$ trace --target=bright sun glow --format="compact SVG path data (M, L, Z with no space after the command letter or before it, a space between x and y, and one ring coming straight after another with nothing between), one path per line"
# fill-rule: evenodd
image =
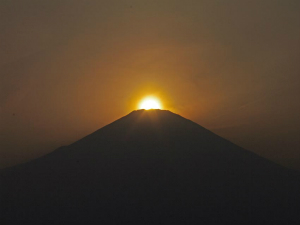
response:
M161 103L160 102L157 98L153 97L148 97L146 98L145 98L141 101L139 105L139 109L147 109L145 110L154 109L162 109Z

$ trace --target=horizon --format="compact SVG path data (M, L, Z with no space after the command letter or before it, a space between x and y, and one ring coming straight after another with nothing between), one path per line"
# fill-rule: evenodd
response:
M151 121L154 122L157 118L158 120L159 113L166 112L171 114L169 115L174 115L178 116L183 119L191 122L196 124L200 127L206 129L206 130L211 132L211 131L197 123L193 121L188 118L186 118L181 115L171 111L167 109L159 109L152 108L148 109L135 109L121 117L95 130L83 137L81 137L77 140L74 141L74 142L67 145L61 146L45 154L46 155L47 155L61 148L70 146L87 137L96 133L100 130L126 118L134 114L139 113L139 120L141 119L140 115L144 116L148 113L151 117ZM29 163L33 160L35 160L39 158L40 157L36 157L28 160L27 161L16 164L17 165L19 165ZM233 142L229 140L228 140L224 139L230 142L237 146L238 147L242 147ZM2 169L7 168L14 167L16 165L11 165L4 168ZM273 161L276 164L280 165L285 167L285 166L277 162ZM245 150L254 153L256 152L254 152L248 149L243 149ZM260 156L260 155L256 153L257 155L263 158L267 159L266 157ZM222 138L222 137L217 134L213 132L212 133L214 134ZM131 125L136 126L137 123L134 123ZM152 116L155 115L154 119ZM268 159L271 161L272 163L272 160ZM289 169L293 169L295 168L291 168ZM156 131L159 132L159 131L160 130Z

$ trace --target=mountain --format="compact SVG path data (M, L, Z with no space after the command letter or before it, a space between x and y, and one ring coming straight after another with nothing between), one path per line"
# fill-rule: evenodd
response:
M6 169L0 172L1 190L1 224L205 224L250 224L300 224L300 176L298 172L283 167L235 145L193 122L166 110L137 110L68 146L62 147L49 154L30 162Z

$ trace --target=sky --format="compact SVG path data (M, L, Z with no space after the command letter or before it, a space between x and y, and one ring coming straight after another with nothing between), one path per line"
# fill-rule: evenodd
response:
M63 145L67 145L137 109L138 102L145 96L153 95L161 99L164 108L191 120L225 138L241 146L271 160L291 168L300 169L300 0L294 0L129 0L53 0L49 1L31 0L0 0L0 101L1 125L0 164L1 168L21 163L48 153Z

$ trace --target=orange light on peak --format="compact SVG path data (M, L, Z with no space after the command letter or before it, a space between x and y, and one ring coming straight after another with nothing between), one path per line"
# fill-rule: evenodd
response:
M150 109L162 109L162 106L159 99L155 97L151 96L149 96L145 98L140 101L138 108L141 109L149 110Z

